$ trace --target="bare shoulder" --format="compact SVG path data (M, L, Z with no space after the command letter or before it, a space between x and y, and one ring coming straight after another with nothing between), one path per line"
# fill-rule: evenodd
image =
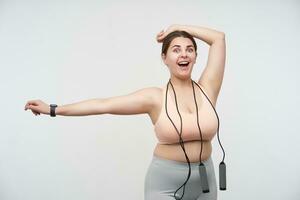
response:
M152 94L155 95L161 96L162 92L162 88L158 87L149 87L149 90L151 90Z
M146 88L140 89L147 93L156 94L162 91L162 88L158 87L148 87Z
M131 93L135 95L135 98L138 98L144 102L144 106L146 106L150 108L152 110L156 108L158 106L160 106L160 102L162 97L162 93L163 89L159 87L147 87L138 90L133 93Z
M152 103L156 104L161 101L163 89L159 87L148 87L143 89L142 88L143 93L149 97L149 98L152 102Z

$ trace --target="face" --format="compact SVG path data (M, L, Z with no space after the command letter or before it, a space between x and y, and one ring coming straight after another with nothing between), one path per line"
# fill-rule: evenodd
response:
M196 58L197 54L196 54L194 46L192 42L189 38L180 37L176 37L178 38L173 39L167 51L166 55L162 55L162 58L164 62L168 67L170 71L171 75L175 76L182 79L190 78L193 67L196 61Z

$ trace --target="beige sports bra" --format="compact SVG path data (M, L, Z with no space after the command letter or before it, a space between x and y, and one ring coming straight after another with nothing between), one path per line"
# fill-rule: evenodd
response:
M196 87L195 91L197 102L202 102L198 106L199 120L199 124L201 129L202 135L202 140L211 140L215 135L217 131L218 125L218 120L213 108L208 99L206 92L202 91L198 88ZM163 87L162 104L161 110L158 118L154 125L154 130L156 134L158 140L160 144L173 144L179 142L179 138L178 134L176 130L170 121L166 113L165 104L166 96L166 87L167 86ZM178 108L182 118L182 135L181 135L183 142L190 141L201 140L201 139L197 123L196 105L191 113L182 111L179 106ZM179 131L180 128L180 118L177 111L174 97L172 94L172 90L169 89L168 92L167 110L170 117ZM206 96L202 93L205 92ZM203 90L202 85L201 88Z

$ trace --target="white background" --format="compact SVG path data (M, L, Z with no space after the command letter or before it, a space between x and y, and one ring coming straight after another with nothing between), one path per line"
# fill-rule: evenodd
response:
M0 72L1 106L0 151L0 200L50 200L143 199L144 179L157 140L155 136L150 118L145 115L132 115L128 116L112 115L77 117L63 117L35 116L29 111L24 111L24 106L27 101L33 99L41 99L47 103L68 104L91 98L102 98L127 94L142 88L155 86L160 87L166 84L170 74L160 58L161 45L154 40L158 32L172 24L187 24L207 27L222 31L226 34L227 54L224 80L216 108L220 118L220 137L226 152L227 176L227 191L218 191L219 200L244 199L298 200L300 195L299 126L299 87L300 1L252 1L244 2L231 0L223 1L153 1L149 3L138 1L50 1L0 1ZM208 45L197 39L199 47L198 58L192 77L198 79L207 61ZM218 182L218 165L222 158L222 152L215 137L213 141L213 158Z

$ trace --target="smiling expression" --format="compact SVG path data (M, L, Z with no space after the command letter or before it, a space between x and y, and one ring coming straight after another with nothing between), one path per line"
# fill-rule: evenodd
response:
M193 67L196 61L197 54L195 50L195 48L192 42L189 38L181 37L176 37L171 42L166 54L162 54L162 58L164 62L168 67L171 74L176 76L180 78L190 78Z

